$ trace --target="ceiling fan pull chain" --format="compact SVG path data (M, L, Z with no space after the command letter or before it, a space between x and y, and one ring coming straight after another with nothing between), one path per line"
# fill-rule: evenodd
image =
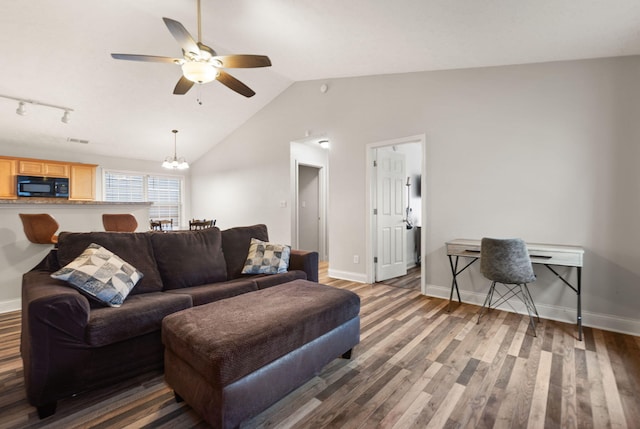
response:
M197 100L198 104L202 106L203 104L203 102L201 96L201 89L202 85L198 85L197 88L198 93L197 98Z

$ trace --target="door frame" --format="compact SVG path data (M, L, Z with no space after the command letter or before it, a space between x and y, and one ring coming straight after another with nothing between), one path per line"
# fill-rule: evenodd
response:
M290 208L291 212L291 244L293 248L298 248L299 238L299 215L298 211L299 187L299 179L298 174L300 165L310 167L318 168L319 184L319 214L320 218L319 227L319 257L320 261L329 261L328 246L328 226L327 222L328 210L328 195L329 165L328 151L319 147L318 141L327 137L321 136L315 136L313 137L308 137L290 142L290 196L291 204Z
M421 259L421 290L422 294L426 294L426 230L427 220L426 215L427 211L426 178L426 138L425 134L404 137L366 144L366 168L365 187L367 188L365 206L367 211L365 218L366 226L365 242L366 252L366 282L370 284L374 282L375 276L374 255L376 252L376 238L375 221L373 212L374 208L376 192L375 170L373 164L375 150L379 148L410 143L419 143L421 147L421 181L420 185L421 189L421 225L420 249Z

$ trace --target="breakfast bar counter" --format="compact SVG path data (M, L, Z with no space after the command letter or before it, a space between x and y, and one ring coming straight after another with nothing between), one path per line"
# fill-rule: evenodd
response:
M152 202L120 202L98 201L87 201L71 200L59 198L20 198L18 199L0 199L0 206L5 205L13 206L18 205L36 206L47 205L84 205L107 206L150 206Z
M25 236L19 214L24 213L30 214L47 213L53 216L59 224L58 232L65 231L77 232L104 231L102 220L102 214L129 213L134 215L138 223L138 231L147 231L149 227L149 208L152 203L146 202L71 201L64 199L22 198L11 200L0 200L0 273L0 313L20 309L20 302L22 275L38 264L50 250L52 245L31 243Z

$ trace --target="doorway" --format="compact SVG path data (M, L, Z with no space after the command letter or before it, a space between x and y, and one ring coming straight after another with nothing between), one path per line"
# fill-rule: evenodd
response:
M317 251L320 261L328 261L328 234L327 215L329 160L328 150L321 147L319 141L327 138L326 136L309 137L290 143L291 211L291 244L295 249Z
M320 187L320 168L312 166L298 165L298 197L297 201L298 207L298 249L308 251L315 251L320 253Z
M395 259L399 275L403 275L402 271L408 269L412 271L419 270L420 276L420 286L422 293L426 293L425 270L425 229L423 225L426 213L425 184L425 135L419 135L367 144L367 205L368 209L367 224L367 282L372 283L388 278L388 273L381 273L380 267ZM380 171L382 162L387 162L388 154L393 158L405 159L404 173L397 162L395 176ZM381 218L381 210L389 211L389 205L393 206L394 217L387 219ZM389 176L385 185L385 176ZM392 278L396 276L390 271Z

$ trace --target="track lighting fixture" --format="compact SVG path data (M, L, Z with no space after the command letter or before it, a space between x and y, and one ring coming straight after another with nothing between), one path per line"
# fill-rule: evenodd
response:
M20 101L17 110L16 108L16 113L19 115L23 116L26 115L25 102L21 101Z
M169 169L176 169L181 170L188 169L189 165L186 161L184 157L177 158L176 143L178 130L173 129L172 132L174 135L174 153L173 157L169 156L165 158L164 162L162 163L162 167Z
M18 101L18 107L16 110L16 114L23 116L27 114L26 105L37 105L57 109L63 110L64 112L61 121L66 124L70 122L70 113L74 111L74 110L68 107L61 106L28 99L24 99L16 97L4 95L0 94L0 98L3 98L11 100Z

